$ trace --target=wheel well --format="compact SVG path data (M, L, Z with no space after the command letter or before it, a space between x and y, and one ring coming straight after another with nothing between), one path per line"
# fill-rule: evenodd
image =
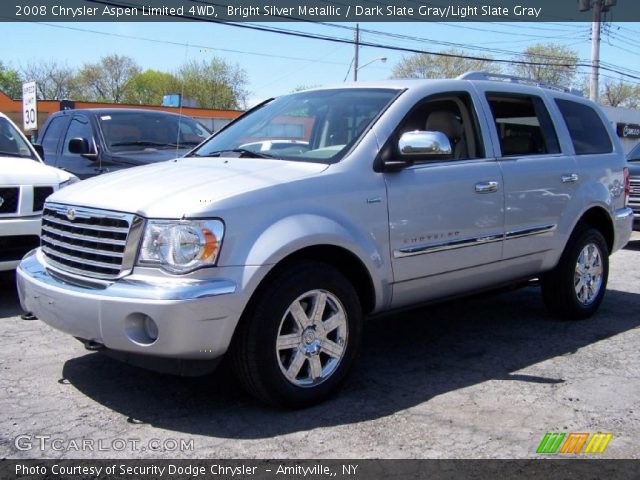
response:
M335 268L347 278L353 286L357 293L361 304L363 313L367 313L373 310L375 306L375 291L372 280L367 269L360 259L352 253L344 248L330 245L316 245L318 246L307 247L293 253L281 260L267 275L262 281L260 285L266 285L270 278L285 270L294 263L304 260L309 260L316 261L327 264Z
M614 229L610 217L604 209L599 207L593 207L584 213L579 222L587 225L600 231L600 232L605 238L609 252L612 251L614 243Z

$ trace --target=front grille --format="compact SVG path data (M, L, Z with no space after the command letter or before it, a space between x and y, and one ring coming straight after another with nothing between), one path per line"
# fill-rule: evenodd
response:
M33 205L32 212L38 212L43 210L44 203L47 197L53 193L53 187L41 186L35 186L33 192Z
M0 261L12 261L19 260L27 253L31 250L38 247L40 244L40 238L36 235L17 235L15 236L0 236Z
M630 183L630 195L640 197L640 179L631 178Z
M52 266L67 272L100 279L114 279L132 266L132 257L127 255L127 242L137 243L137 238L130 238L131 227L137 218L130 214L53 204L45 204L42 220L41 246L43 252ZM130 250L136 250L134 245Z
M19 195L19 188L15 187L0 187L0 213L15 213L18 211Z

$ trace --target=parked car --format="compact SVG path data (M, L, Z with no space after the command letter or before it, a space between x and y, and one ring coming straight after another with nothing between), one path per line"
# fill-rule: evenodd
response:
M55 191L78 180L75 176L61 170L44 165L29 142L8 117L0 112L0 271L13 270L25 254L40 245L41 214L46 198Z
M634 215L633 229L640 232L640 142L628 153L627 158L630 177L629 206L633 209Z
M23 259L17 274L21 305L50 325L84 341L85 345L129 362L178 373L201 373L227 353L244 388L268 403L298 407L320 401L336 389L353 365L362 335L363 317L539 278L544 300L553 316L578 320L595 314L606 292L609 256L629 241L633 217L625 191L629 179L621 144L597 104L571 93L477 72L452 80L402 80L314 89L277 98L242 116L181 159L87 180L55 194L46 202L41 247ZM303 132L304 149L254 152L240 146L280 136L283 130Z
M65 110L52 114L43 125L37 140L37 146L46 164L71 172L80 178L85 178L108 172L155 162L173 159L181 156L208 137L210 133L204 126L189 117L162 111L137 109L98 108L92 109Z

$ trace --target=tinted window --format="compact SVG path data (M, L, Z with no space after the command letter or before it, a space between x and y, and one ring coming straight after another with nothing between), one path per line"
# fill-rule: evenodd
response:
M88 119L82 116L76 116L71 121L64 142L63 150L64 154L70 154L68 145L70 140L74 138L82 138L87 139L91 147L93 135Z
M160 149L182 147L186 148L195 146L207 138L209 132L191 118L162 112L136 111L110 111L98 116L98 122L108 149L115 152L142 150L152 148Z
M555 99L558 106L569 131L575 151L577 155L608 153L612 151L612 144L606 129L599 116L594 109L587 105L567 100Z
M52 119L39 142L43 148L46 161L48 156L49 157L57 155L57 148L66 119L65 117L59 116Z
M20 134L11 122L4 118L0 117L0 157L15 158L24 158L32 160L36 159L24 138Z
M500 143L501 151L503 156L516 156L560 153L560 150L556 132L544 102L539 97L522 95L511 95L491 93L486 95L494 118L497 133Z

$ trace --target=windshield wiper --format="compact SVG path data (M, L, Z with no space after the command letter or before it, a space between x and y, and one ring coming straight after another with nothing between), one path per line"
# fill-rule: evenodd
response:
M231 149L215 151L204 154L196 153L192 156L207 157L219 157L228 152L233 153L238 153L240 157L259 158L267 158L271 159L276 158L275 156L253 151L251 150L240 148L234 148L236 149Z
M111 147L124 146L150 146L167 147L171 147L175 148L180 146L174 143L159 142L151 141L127 141L125 142L118 142L110 144Z
M30 157L21 155L21 154L13 152L0 151L0 155L13 157L24 158L32 158Z

